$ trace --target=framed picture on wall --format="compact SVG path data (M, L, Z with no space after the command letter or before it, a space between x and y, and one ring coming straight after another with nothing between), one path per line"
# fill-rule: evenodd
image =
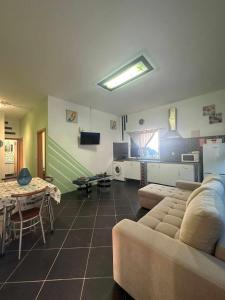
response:
M112 130L116 130L117 128L117 122L114 120L110 120L110 127Z
M213 105L203 106L203 116L208 116L215 115L216 109L216 108L215 104L211 104Z
M221 123L223 122L222 113L216 113L214 114L209 116L209 123L212 124Z
M78 113L74 111L68 110L66 110L66 121L72 123L77 123L78 121Z

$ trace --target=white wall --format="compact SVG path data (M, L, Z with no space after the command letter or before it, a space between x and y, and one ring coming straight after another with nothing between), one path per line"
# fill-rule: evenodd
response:
M4 170L4 160L5 162L4 155L4 147L3 145L0 149L0 180L5 177ZM0 140L3 141L4 141L4 126L5 128L4 119L4 113L0 112Z
M110 120L117 120L118 124L119 124L119 117L111 114L106 113L59 99L49 96L48 99L48 135L64 149L90 171L94 173L103 172L110 169L113 158L113 142L118 142L121 136L119 126L117 130L110 130ZM79 132L79 128L85 131L89 131L100 132L100 145L80 146L78 140ZM66 109L73 110L78 112L78 123L76 124L66 122Z
M172 103L169 105L159 107L128 115L127 131L140 130L146 128L163 128L166 132L168 129L168 108L172 106L177 107L178 117L178 130L183 137L192 137L192 131L200 130L200 136L225 135L225 90L220 90L215 92L210 93L196 97ZM210 105L215 103L217 112L222 112L223 116L223 123L209 124L209 119L207 116L203 116L202 110L203 106ZM145 121L143 126L138 125L138 120L142 117Z

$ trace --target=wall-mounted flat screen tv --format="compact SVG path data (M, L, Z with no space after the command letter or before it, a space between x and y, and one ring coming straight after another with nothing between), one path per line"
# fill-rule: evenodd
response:
M92 132L81 132L80 137L80 144L83 145L95 145L100 144L100 133Z

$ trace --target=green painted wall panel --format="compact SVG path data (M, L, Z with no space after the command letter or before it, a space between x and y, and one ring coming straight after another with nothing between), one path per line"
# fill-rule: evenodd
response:
M83 176L89 176L94 175L82 165L73 157L67 152L57 143L53 139L48 136L47 143L47 165L48 175L52 176L55 180L55 184L58 186L62 193L72 191L76 189L76 186L71 182L78 177Z
M93 175L90 171L81 164L76 159L63 149L63 147L58 144L47 134L46 139L46 174L54 178L54 184L58 186L58 187L62 193L68 192L76 189L76 186L72 182L75 178L82 176L89 176ZM24 153L24 166L28 168L33 176L37 176L37 131L41 129L46 129L46 133L48 133L48 100L45 100L40 103L39 107L35 109L28 112L21 121L21 137L23 137Z
M37 108L30 111L25 115L21 121L20 125L21 129L21 137L23 138L24 166L28 168L29 168L30 171L33 177L37 175L37 131L46 128L46 133L48 129L48 100L46 99L41 102Z

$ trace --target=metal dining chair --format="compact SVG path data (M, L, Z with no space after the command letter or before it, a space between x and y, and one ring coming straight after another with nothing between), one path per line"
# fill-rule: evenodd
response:
M32 192L25 193L19 194L13 194L11 198L16 200L16 208L18 211L11 216L11 221L13 228L14 236L16 231L19 231L19 255L18 257L20 261L21 255L22 243L23 231L28 229L35 228L40 223L42 233L43 243L46 243L42 217L42 212L45 200L46 194L48 192L48 188L46 187L42 189Z
M55 231L54 230L54 214L51 201L51 196L49 191L46 195L45 202L45 206L44 206L46 209L49 217L50 225L51 232ZM53 183L54 179L52 176L49 176L45 175L43 179L49 183Z
M4 255L5 253L5 247L10 241L10 220L12 212L15 207L15 204L13 203L7 202L9 203L0 203L0 209L1 227L1 247L0 252L1 250L1 255Z
M12 176L8 177L2 178L2 181L5 182L15 181L17 178L17 176Z

